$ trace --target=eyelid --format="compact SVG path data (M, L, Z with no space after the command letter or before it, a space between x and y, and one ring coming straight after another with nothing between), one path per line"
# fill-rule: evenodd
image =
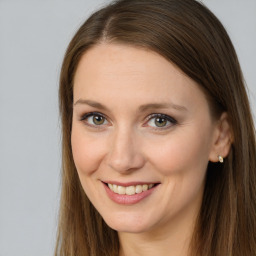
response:
M87 112L89 113L84 113L86 114L81 115L80 120L82 121L89 117L94 115L98 115L103 117L106 118L102 113L98 112Z
M109 123L111 123L107 120L109 119L103 114L99 112L91 112L84 114L78 119L81 121L82 121L88 126L100 129L100 128L104 128L102 127L107 125L106 124L104 125L105 124L99 125L94 125L87 122L86 123L86 119L92 116L97 115L102 117L106 119L105 120Z
M153 113L146 117L146 121L143 125L144 127L147 126L151 127L153 129L158 130L162 130L167 129L177 124L177 120L176 120L172 117L166 114L160 113ZM110 123L108 120L108 117L107 117L103 114L99 112L91 112L84 114L80 117L80 121L82 121L88 126L95 128L101 129ZM147 124L150 120L158 117L163 118L170 122L171 124L161 127L153 127ZM108 124L96 125L96 124L94 125L87 122L86 123L86 119L95 115L97 115L103 117L108 123Z
M144 124L147 124L151 119L159 117L162 118L164 118L172 124L170 125L169 125L162 127L155 127L149 126L152 127L154 129L160 130L167 129L177 124L177 120L170 116L165 114L159 113L155 113L148 115L146 119L146 123ZM145 126L147 125L143 125Z

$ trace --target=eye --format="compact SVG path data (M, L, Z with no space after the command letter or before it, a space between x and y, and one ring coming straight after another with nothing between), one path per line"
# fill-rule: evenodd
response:
M108 122L106 118L101 114L100 113L92 112L93 113L88 113L82 116L81 121L83 121L87 124L91 126L100 126L108 124Z
M173 118L167 115L163 114L153 114L149 116L148 119L147 125L152 127L155 128L169 128L169 127L174 125L177 124L177 121Z

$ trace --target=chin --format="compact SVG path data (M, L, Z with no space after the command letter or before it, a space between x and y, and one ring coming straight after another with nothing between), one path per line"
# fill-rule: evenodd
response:
M137 233L142 233L148 231L152 226L152 222L151 225L145 220L144 216L127 216L127 214L115 214L115 216L107 217L104 218L104 215L103 218L104 220L109 227L118 232Z

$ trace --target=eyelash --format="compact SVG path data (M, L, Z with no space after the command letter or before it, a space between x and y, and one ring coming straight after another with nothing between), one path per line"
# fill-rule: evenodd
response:
M98 116L98 117L102 117L106 120L108 119L102 114L98 112L89 112L91 113L87 113L83 115L80 119L80 121L84 122L86 125L94 128L100 129L103 127L99 127L103 125L98 125L94 124L93 126L93 124L89 124L87 120L89 117Z
M170 123L171 124L161 127L153 127L151 126L152 129L156 129L157 130L162 129L160 130L168 129L174 125L178 124L177 123L177 120L176 120L172 117L168 115L159 113L154 113L152 114L147 117L147 122L145 123L149 123L149 121L157 118L163 119Z
M168 115L159 113L153 113L146 118L146 124L148 124L150 120L152 120L155 118L161 118L165 120L171 124L161 127L159 127L155 126L156 127L149 126L153 129L158 130L162 130L167 129L177 124L177 120ZM98 116L98 117L102 117L106 120L103 122L107 121L108 122L106 117L102 113L96 112L89 112L91 113L87 113L80 118L80 121L84 122L86 125L94 128L101 129L104 124L98 124L100 125L92 124L88 123L88 118ZM144 127L149 125L143 125Z

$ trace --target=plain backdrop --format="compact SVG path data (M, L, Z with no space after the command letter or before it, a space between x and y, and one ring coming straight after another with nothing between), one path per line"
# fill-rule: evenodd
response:
M57 217L60 186L60 121L58 113L58 79L63 56L68 43L72 36L88 15L109 1L87 0L0 0L0 256L42 256L53 255L57 222ZM248 87L251 102L254 115L256 114L256 72L255 68L256 50L256 0L204 0L203 2L217 15L226 28L236 48Z

